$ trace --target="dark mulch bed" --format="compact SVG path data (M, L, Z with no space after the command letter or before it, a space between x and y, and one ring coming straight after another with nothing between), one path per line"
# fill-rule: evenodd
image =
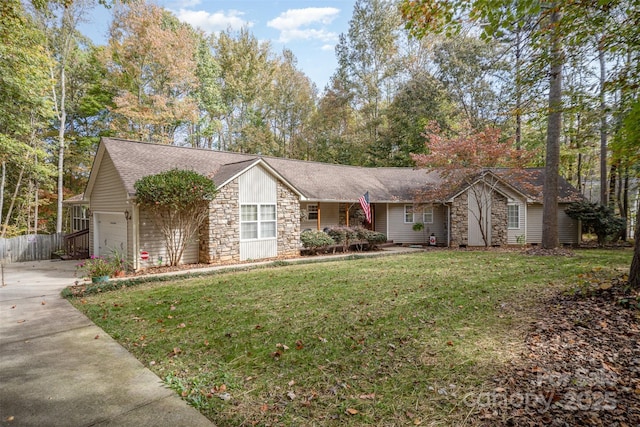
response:
M584 276L582 286L572 295L558 295L545 303L542 319L533 325L526 338L526 349L520 360L503 369L493 380L493 389L469 401L478 409L479 424L489 426L640 426L640 293L625 288L626 277L609 280L599 279L596 274Z

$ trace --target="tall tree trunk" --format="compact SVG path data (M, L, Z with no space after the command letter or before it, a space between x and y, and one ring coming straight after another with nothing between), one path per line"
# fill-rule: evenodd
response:
M32 233L38 235L39 208L39 185L37 176L34 180L34 214L33 227L34 233ZM36 156L36 165L37 167L37 153Z
M630 268L629 277L629 285L635 289L640 289L640 213L636 215L636 220L634 237L635 241L634 248L634 252Z
M625 224L624 228L621 232L620 237L623 241L627 240L628 231L629 223L628 225L629 211L629 200L628 196L630 179L629 167L625 166L622 172L618 174L619 176L617 201L620 215L624 220Z
M0 182L0 224L2 224L3 211L4 199L5 188L6 176L6 161L2 160L2 172Z
M515 141L516 148L521 149L522 145L522 89L521 76L522 60L521 58L522 54L521 37L522 29L518 23L516 30L515 75L516 103L516 118Z
M580 192L584 191L583 190L582 172L583 162L583 158L582 153L578 153L577 166L577 187Z
M15 204L21 183L24 171L26 166L24 164L20 171L14 192L5 219L2 230L0 234L0 238L5 238L13 208Z
M609 176L608 189L607 196L608 194L608 200L602 205L607 205L613 208L615 207L616 187L616 182L618 173L619 161L617 161L611 164L611 168ZM605 187L608 185L605 183Z
M605 94L606 71L606 67L603 42L605 41L603 35L598 42L598 54L600 69L600 125L600 202L604 207L607 203L607 118Z
M558 237L558 186L561 130L562 130L562 68L564 59L562 51L562 45L559 27L560 13L558 4L553 4L550 18L551 56L550 60L549 93L549 105L546 148L545 171L545 176L543 190L543 214L542 247L546 249L556 248L559 244Z
M57 194L58 198L57 203L57 212L56 233L62 233L62 217L64 190L64 184L63 180L64 176L65 135L66 117L66 108L65 104L66 100L65 63L63 60L61 65L60 80L61 90L60 97L59 120L60 120L58 138L59 142L58 157L58 190Z

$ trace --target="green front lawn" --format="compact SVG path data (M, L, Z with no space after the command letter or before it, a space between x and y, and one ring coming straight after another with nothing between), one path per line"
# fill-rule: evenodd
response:
M540 257L500 251L441 251L375 258L277 267L148 284L73 300L74 304L173 388L218 425L462 425L474 409L465 404L473 394L479 392L499 366L519 355L521 339L532 319L545 313L536 313L536 301L559 289L568 289L579 281L579 275L595 269L617 275L627 271L632 252L625 250L585 250L572 257Z

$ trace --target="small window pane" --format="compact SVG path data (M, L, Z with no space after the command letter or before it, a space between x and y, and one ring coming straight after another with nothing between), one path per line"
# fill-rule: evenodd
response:
M307 205L307 219L310 220L317 220L318 218L318 205Z
M423 223L428 224L432 224L434 219L433 214L433 208L431 207L429 208L425 208L423 212Z
M258 224L255 222L247 222L241 224L241 239L256 239L258 236Z
M272 221L276 219L276 209L275 205L264 205L262 206L261 207L261 213L260 217L261 221Z
M276 237L276 222L274 221L272 222L262 222L261 225L261 238L267 238Z
M241 221L257 221L258 217L257 216L257 205L243 205L241 208Z
M413 211L413 206L409 205L405 205L404 209L405 213L405 218L404 222L407 223L412 223L414 222Z

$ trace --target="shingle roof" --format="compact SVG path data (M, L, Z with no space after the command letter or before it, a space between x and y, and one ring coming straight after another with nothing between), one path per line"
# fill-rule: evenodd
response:
M81 194L78 194L63 200L63 204L81 204L85 203L84 198L84 193L79 193Z
M438 182L438 173L428 173L423 169L401 168L374 168L331 164L278 158L264 157L265 162L277 170L302 193L310 200L327 201L354 201L368 191L371 202L409 201L415 200L415 192Z
M197 149L131 141L122 139L110 138L102 138L101 142L112 161L122 180L127 192L131 195L135 194L134 186L135 182L146 176L160 173L175 168L195 171L205 176L211 177L217 185L222 184L230 177L249 166L250 162L255 161L257 156Z
M545 172L545 168L528 168L518 171L508 171L508 183L525 195L533 202L542 203L542 190L544 186ZM561 176L558 179L559 203L568 203L583 200L584 196L580 192ZM504 176L505 170L494 170L498 176Z
M128 193L135 195L134 184L140 178L176 168L191 170L212 178L216 185L221 186L260 159L273 169L307 200L318 201L355 201L364 193L368 191L371 203L414 201L416 193L440 184L442 180L437 171L428 172L424 169L404 168L374 168L340 165L246 154L145 143L113 138L102 138L101 142L114 164ZM577 192L564 179L560 179L561 199L573 198ZM517 189L536 201L540 195L531 190L531 186L516 182L509 182ZM533 169L530 175L535 188L544 181L544 169Z

